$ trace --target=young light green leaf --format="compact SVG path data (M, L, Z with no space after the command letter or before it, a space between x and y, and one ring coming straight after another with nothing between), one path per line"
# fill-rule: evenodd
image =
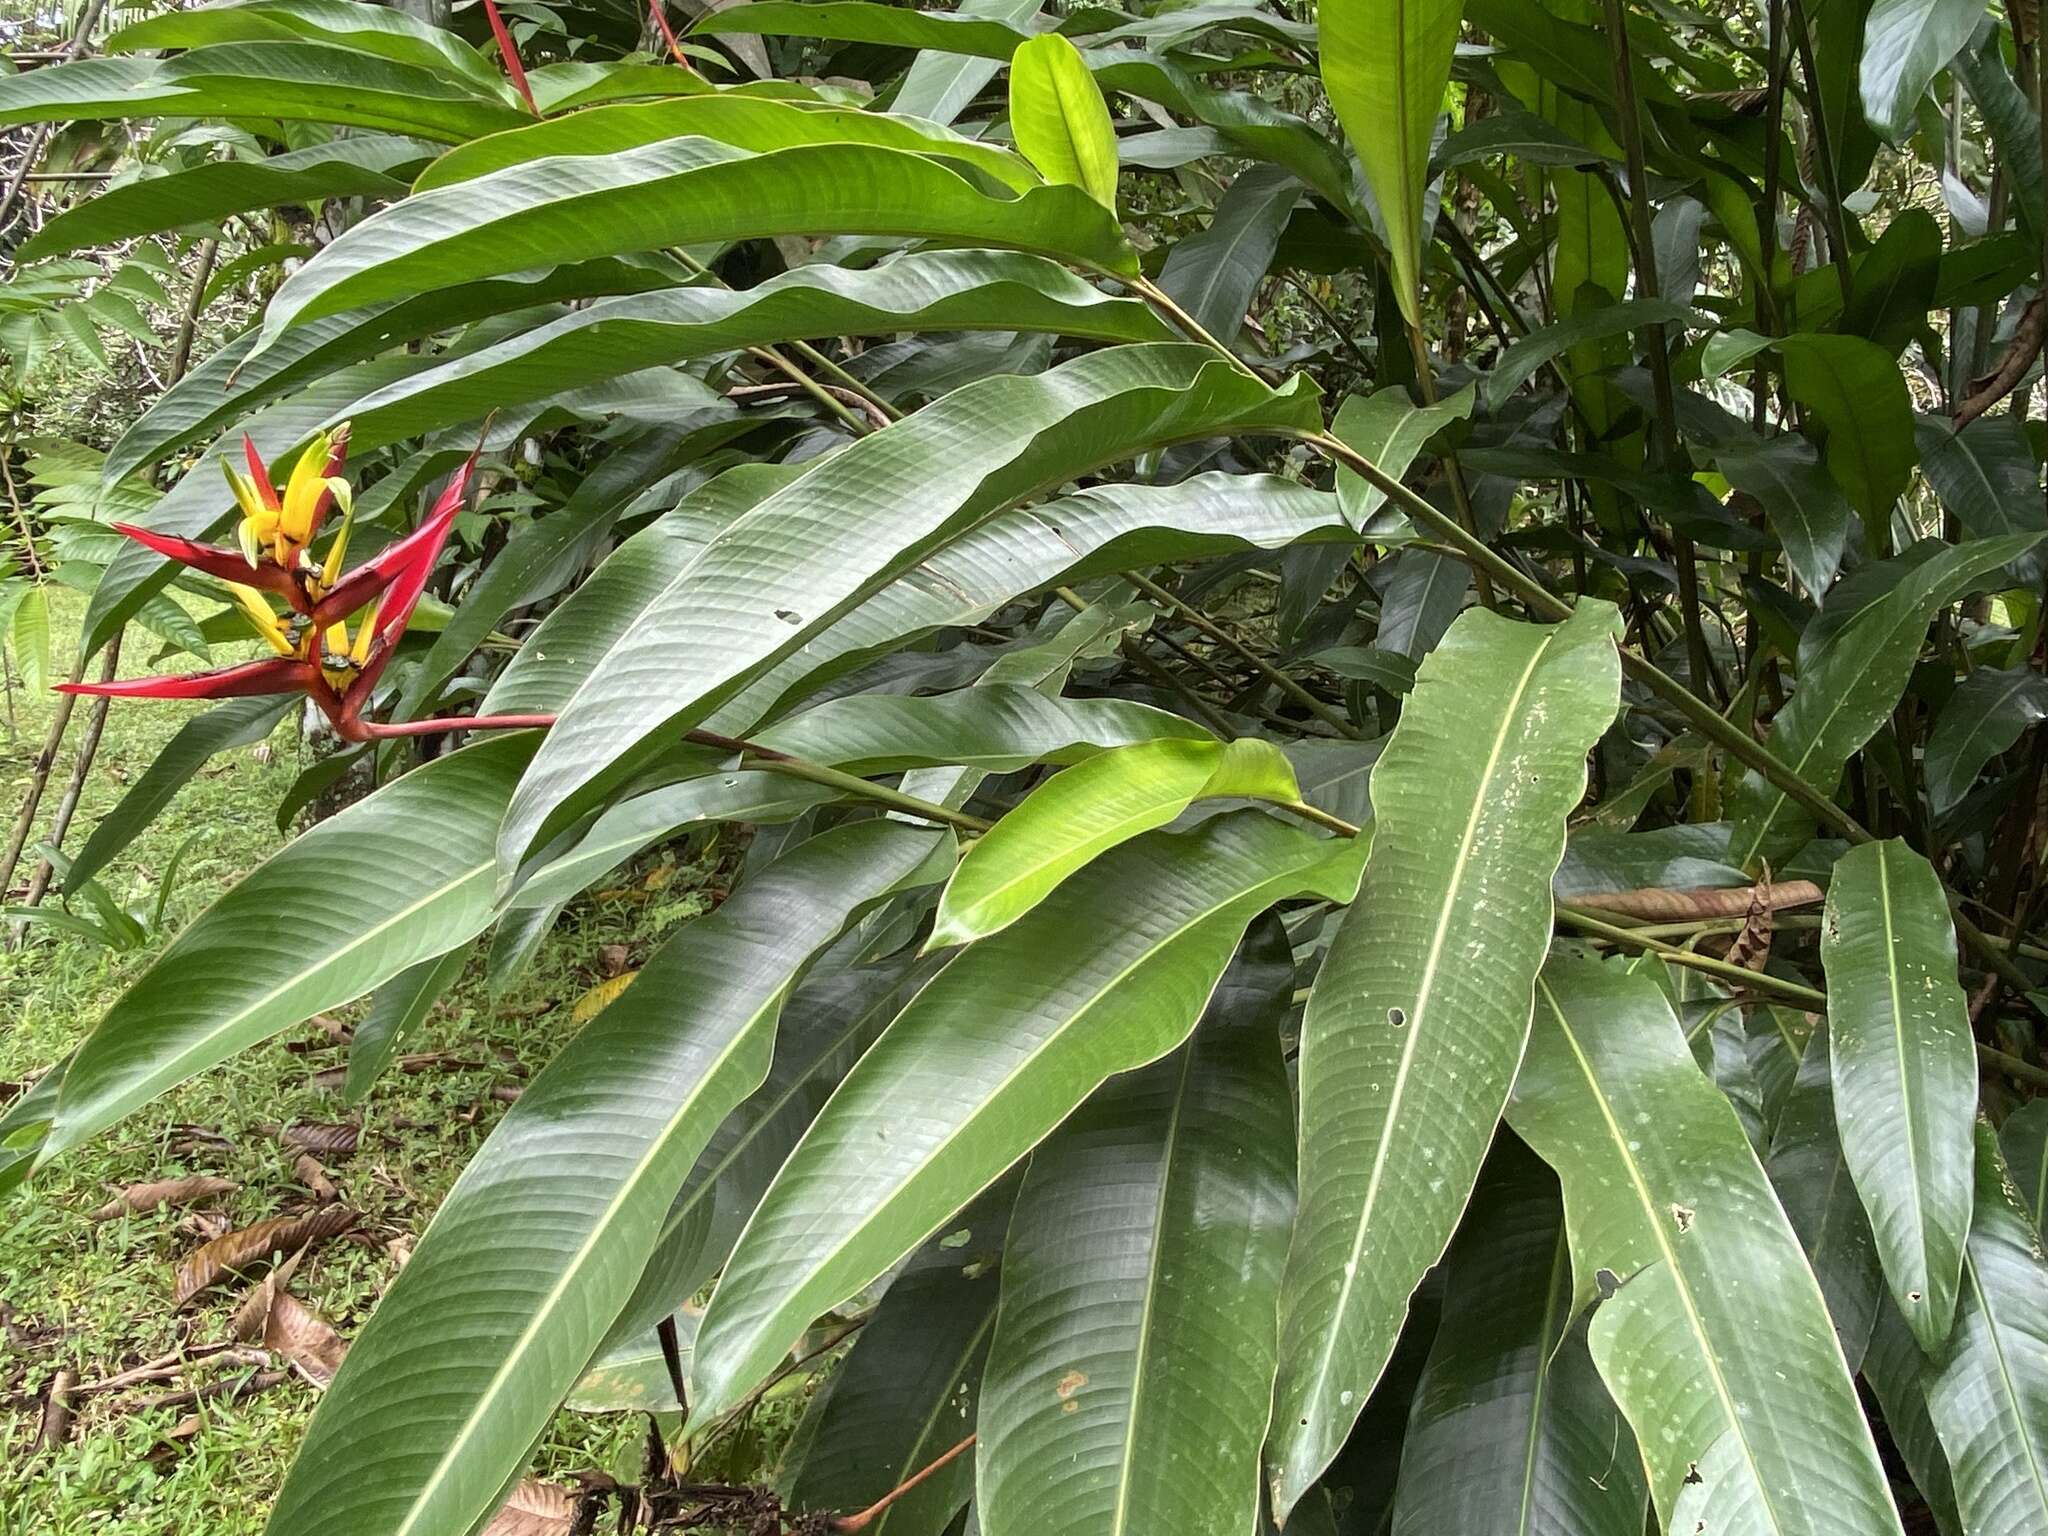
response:
M721 1120L762 1082L772 1061L776 1017L798 970L865 905L922 878L944 835L884 820L851 823L807 841L743 885L713 914L683 928L643 967L636 981L537 1076L450 1192L414 1256L386 1294L322 1403L269 1522L273 1536L316 1536L376 1529L403 1536L472 1528L521 1465L637 1284L677 1188Z
M1017 48L1011 58L1009 101L1012 132L1021 151L1049 182L1079 187L1093 200L1114 214L1118 165L1114 132L1105 100L1081 55L1065 37L1049 32L1032 38Z
M693 1409L707 1421L727 1410L768 1374L802 1327L879 1275L1035 1144L1108 1077L1158 1058L1187 1037L1253 916L1276 901L1307 891L1342 902L1355 887L1360 865L1358 844L1320 838L1248 809L1211 819L1186 835L1148 834L1094 864L1008 931L962 952L911 1002L835 1093L757 1208L715 1293L692 1369ZM1072 942L1083 933L1100 937L1092 946Z
M534 745L533 733L514 733L435 760L316 826L231 889L189 926L115 1004L80 1048L66 1079L44 1157L72 1148L173 1085L324 1009L345 1004L417 963L443 954L480 933L491 916L492 833Z
M2048 1528L2048 1270L2037 1229L2013 1195L1994 1131L1980 1121L1975 1134L1975 1208L1965 1257L1963 1288L1952 1333L1927 1364L1923 1376L1928 1411L1951 1467L1957 1506L1969 1536L2016 1536Z
M52 640L47 593L43 583L30 584L14 604L8 631L13 660L25 692L32 697L42 694L49 686L53 667Z
M1434 133L1448 83L1463 11L1463 0L1326 0L1318 12L1318 40L1322 75L1329 97L1360 161L1385 224L1394 266L1394 290L1409 325L1420 327L1422 257L1431 233L1423 227L1424 198Z
M1730 1105L1696 1066L1674 1013L1655 980L1621 965L1561 958L1539 977L1536 1021L1508 1110L1509 1125L1556 1169L1562 1182L1577 1298L1599 1301L1588 1334L1595 1365L1633 1429L1645 1461L1660 1529L1746 1536L1901 1536L1899 1517L1813 1274Z
M1416 1393L1401 1456L1391 1536L1483 1531L1498 1536L1641 1536L1647 1495L1632 1438L1596 1372L1575 1313L1569 1253L1556 1177L1516 1139L1503 1135L1492 1153L1449 1259L1443 1317Z
M1957 942L1939 877L1926 860L1896 839L1852 847L1834 866L1821 933L1821 956L1826 971L1836 1117L1848 1166L1867 1212L1891 1292L1923 1350L1936 1350L1951 1328L1972 1201L1976 1060L1966 999L1956 978Z
M936 949L969 943L1005 928L1043 901L1061 882L1111 848L1149 830L1169 824L1197 799L1238 797L1293 803L1301 799L1292 766L1275 745L1255 737L1227 742L1165 739L1113 748L1050 778L972 845L945 889L927 948Z
M1283 1294L1282 1361L1268 1465L1275 1511L1283 1518L1337 1454L1392 1352L1411 1293L1448 1244L1492 1138L1529 1025L1533 982L1550 938L1553 878L1564 850L1566 816L1585 792L1585 757L1619 707L1618 615L1606 603L1585 602L1560 626L1518 624L1481 609L1464 613L1425 663L1373 777L1375 839L1360 898L1343 919L1306 1010L1301 1048L1301 1206Z
M1046 1529L1117 1536L1146 1531L1235 1536L1258 1528L1259 1460L1276 1360L1276 1300L1293 1208L1293 1114L1279 1038L1295 976L1292 954L1282 925L1267 918L1254 928L1186 1045L1157 1063L1105 1085L1033 1154L1008 1230L1000 1316L983 1379L976 1482L980 1523L989 1536L1027 1536Z

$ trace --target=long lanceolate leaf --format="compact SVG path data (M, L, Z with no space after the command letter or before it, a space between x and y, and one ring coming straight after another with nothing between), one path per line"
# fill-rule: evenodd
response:
M275 1536L384 1530L398 1536L465 1530L490 1509L632 1293L676 1190L719 1123L768 1073L777 1012L798 970L858 909L912 879L940 845L941 834L881 820L848 825L807 842L745 885L713 915L684 928L643 968L635 985L557 1057L525 1093L450 1193L412 1259L364 1331L321 1408L271 1519Z
M1586 754L1611 721L1619 702L1618 616L1608 605L1588 602L1559 627L1522 626L1477 609L1462 616L1422 668L1394 736L1374 769L1375 842L1360 898L1343 920L1308 1007L1301 1048L1301 1201L1283 1301L1282 1367L1268 1461L1276 1511L1284 1515L1336 1455L1393 1349L1413 1289L1444 1250L1478 1173L1529 1029L1531 990L1552 926L1551 881L1563 854L1565 817L1584 791Z
M1396 297L1410 326L1422 324L1420 289L1422 254L1430 234L1423 226L1424 195L1434 128L1441 111L1463 11L1463 0L1325 0L1318 11L1318 40L1322 75L1331 100L1358 156L1384 220L1393 259Z
M1581 1328L1575 1326L1569 1252L1555 1176L1516 1139L1504 1136L1497 1144L1449 1261L1443 1317L1417 1390L1405 1439L1392 1523L1393 1536L1468 1532L1499 1536L1641 1536L1647 1495L1631 1437L1595 1371Z
M1274 391L1201 349L1164 345L1098 351L1037 377L997 377L959 390L913 416L842 449L738 516L654 595L647 619L618 638L567 704L511 808L501 841L508 868L581 801L595 780L621 771L657 732L698 723L729 696L930 552L945 534L1085 471L1161 443L1225 432L1297 426L1316 413L1312 398L1292 388Z
M871 270L850 270L822 263L798 268L743 292L701 287L607 300L487 347L461 354L359 402L349 412L356 429L391 434L387 412L408 436L479 417L491 410L652 367L735 350L821 335L866 335L935 330L1043 330L1108 342L1172 340L1162 322L1136 300L1111 298L1048 259L1007 251L916 253Z
M2013 1194L1994 1132L1981 1122L1976 1129L1976 1202L1954 1331L1922 1372L1928 1411L1950 1464L1958 1509L1969 1536L2015 1536L2048 1528L2048 1271L2037 1230Z
M189 927L113 1007L81 1047L66 1077L44 1156L76 1145L176 1083L315 1013L348 1002L420 961L443 954L481 932L492 912L492 835L514 783L534 748L532 735L521 732L438 759L316 827L244 879Z
M857 144L810 145L755 155L704 138L684 137L600 157L554 156L413 196L355 226L285 284L268 306L263 336L273 338L291 325L380 300L534 267L648 248L790 234L853 233L891 235L1035 251L1110 272L1133 273L1137 262L1113 217L1076 188L1049 185L1010 199L983 193L958 172L918 154Z
M880 1274L1025 1152L1108 1077L1156 1059L1187 1037L1251 918L1279 899L1309 891L1340 902L1354 889L1361 862L1358 844L1318 838L1254 810L1209 820L1189 835L1149 834L1078 874L1027 919L958 955L906 1008L840 1087L777 1177L742 1237L711 1305L693 1365L693 1405L706 1420L728 1409L771 1370L803 1326Z
M1042 1531L1112 1536L1158 1531L1234 1536L1255 1529L1259 1502L1258 1460L1276 1361L1276 1300L1293 1206L1292 1107L1278 1036L1294 980L1285 930L1268 918L1254 929L1186 1046L1145 1070L1110 1083L1035 1151L1011 1220L1000 1313L982 1388L977 1509L989 1536L1031 1536Z
M1899 840L1856 846L1837 862L1830 885L1820 944L1827 980L1835 1108L1844 1154L1870 1221L1889 1288L1921 1347L1932 1352L1950 1333L1973 1197L1973 1126L1977 1099L1976 1060L1966 1000L1958 982L1955 934L1938 876L1928 862Z
M1508 1112L1508 1123L1557 1171L1562 1182L1577 1295L1601 1298L1588 1331L1594 1360L1642 1448L1660 1529L1738 1536L1898 1536L1902 1527L1813 1274L1731 1107L1697 1067L1664 994L1650 978L1612 964L1560 959L1539 978L1536 1020Z

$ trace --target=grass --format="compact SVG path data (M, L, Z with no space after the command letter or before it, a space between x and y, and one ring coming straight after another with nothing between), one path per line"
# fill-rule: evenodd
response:
M0 1205L0 1297L8 1324L0 1365L0 1455L8 1469L0 1536L189 1532L228 1536L259 1532L318 1396L296 1377L255 1396L151 1407L146 1400L217 1379L203 1363L177 1377L81 1396L70 1440L52 1452L34 1450L47 1382L62 1367L88 1384L186 1347L224 1340L239 1290L220 1286L182 1313L171 1308L172 1266L200 1242L194 1210L164 1209L94 1225L86 1215L128 1184L189 1174L217 1174L241 1186L213 1204L238 1227L311 1202L268 1125L356 1118L315 1076L346 1059L344 1046L309 1026L286 1034L179 1088L37 1176L27 1191ZM701 908L714 859L678 862L670 852L622 874L616 888L572 906L522 976L494 995L478 958L406 1052L446 1052L471 1065L388 1074L361 1109L362 1141L354 1156L325 1162L342 1200L363 1214L355 1234L311 1249L290 1283L294 1293L352 1338L462 1166L506 1107L491 1094L541 1065L571 1030L570 1005L619 961L618 943L635 965L660 931ZM117 953L39 926L19 949L0 952L0 1082L19 1082L65 1054L173 935L236 878L283 845L273 813L302 766L289 722L266 744L217 757L101 879L115 897L146 910L171 851L197 831L167 905L164 929L142 953ZM117 702L68 844L74 848L198 705ZM645 1420L563 1412L535 1461L540 1476L594 1467L636 1475ZM17 744L0 754L0 806L12 820L49 716L49 701L15 695ZM73 634L82 605L59 596L54 619ZM155 641L135 635L133 671L146 670ZM41 835L70 759L64 755L37 831Z

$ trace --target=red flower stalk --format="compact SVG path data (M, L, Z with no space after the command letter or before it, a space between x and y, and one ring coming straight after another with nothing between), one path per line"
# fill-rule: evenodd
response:
M345 575L337 573L348 530L345 524L324 567L316 571L300 552L295 568L263 561L253 565L244 554L123 525L122 531L167 557L228 581L255 627L278 654L271 658L178 677L58 685L60 692L127 698L209 699L303 692L322 710L344 741L361 742L389 735L418 734L424 724L443 729L475 727L472 721L416 722L408 729L380 726L361 719L379 678L388 665L434 570L464 499L478 458L474 452L449 484L420 527ZM283 595L293 614L282 624L255 585ZM351 638L347 619L374 599L376 603ZM260 496L269 483L252 472L249 485ZM346 502L345 482L329 481Z
M664 39L674 61L692 74L696 72L666 16L662 0L649 0L650 15Z
M482 1L508 75L536 118L541 115L536 103L514 41L493 0Z

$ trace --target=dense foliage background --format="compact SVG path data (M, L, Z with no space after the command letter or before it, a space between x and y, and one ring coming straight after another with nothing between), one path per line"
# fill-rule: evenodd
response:
M327 1390L269 1528L399 1536L649 1527L1125 1532L2036 1533L2048 1528L2048 1111L2043 1108L2043 551L2044 140L2036 10L1937 0L1330 0L1308 7L748 0L703 8L279 0L113 13L28 16L0 105L14 154L4 193L9 665L40 691L60 592L89 592L76 664L0 865L16 939L67 925L133 951L166 924L100 885L204 762L294 719L313 747L278 813L308 828L195 919L0 1120L0 1186L27 1186L159 1095L312 1017L354 1004L344 1093L363 1104L475 956L505 986L587 894L719 834L715 910L674 924L576 1009L575 1029L477 1152L347 1353L278 1301L319 1220L239 1232L176 1296L278 1259L256 1332ZM630 1376L655 1429L638 1481L522 1482L559 1403ZM106 719L156 693L211 699L68 853L64 843ZM815 1375L800 1424L763 1482L707 1481L702 1458L774 1396ZM123 646L226 664L182 682L120 680Z

